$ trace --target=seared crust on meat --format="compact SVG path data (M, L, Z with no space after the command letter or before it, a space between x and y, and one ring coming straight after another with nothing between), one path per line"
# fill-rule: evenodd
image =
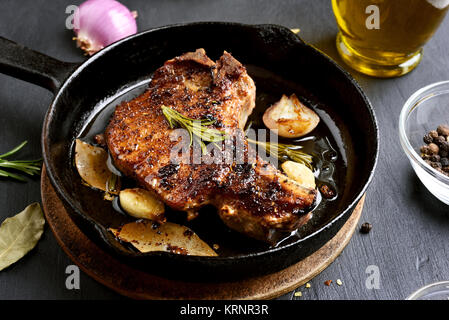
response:
M206 204L211 204L217 207L220 217L231 228L263 241L274 242L276 231L291 231L305 223L311 217L307 213L313 205L316 197L316 190L304 188L288 178L273 166L257 156L245 140L243 128L255 105L255 85L242 64L225 51L222 56L216 63L209 59L202 48L167 61L162 67L155 71L148 89L145 93L131 101L120 104L115 111L105 133L107 144L115 164L124 174L134 178L144 187L155 192L169 207L193 213ZM181 138L173 139L175 130L171 129L161 110L161 106L167 106L192 119L216 119L213 127L226 133L230 139L225 142L236 148L239 140L245 162L237 164L235 160L213 162L208 164L201 160L195 162L193 148L187 148L187 154L173 162L173 150L179 149Z

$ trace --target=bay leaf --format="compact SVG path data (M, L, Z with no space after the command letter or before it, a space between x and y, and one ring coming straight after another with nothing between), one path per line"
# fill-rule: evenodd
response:
M131 243L137 249L143 253L154 251L164 251L184 255L207 256L217 256L217 253L206 243L202 240L190 229L184 226L170 222L166 222L162 224L156 224L149 220L138 220L138 221L125 224L119 229L108 228L114 235L122 241Z
M45 221L42 210L41 209L39 203L33 203L25 208L23 211L12 217L5 219L0 228L0 271L6 268L19 260L35 247L43 233Z

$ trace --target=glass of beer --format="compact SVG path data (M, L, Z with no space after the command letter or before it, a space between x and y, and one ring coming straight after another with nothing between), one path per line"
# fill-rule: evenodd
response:
M379 77L391 77L400 76L409 72L418 65L422 57L422 48L435 32L447 13L449 6L449 0L332 0L333 9L340 32L337 36L337 48L342 58L349 66L362 73Z

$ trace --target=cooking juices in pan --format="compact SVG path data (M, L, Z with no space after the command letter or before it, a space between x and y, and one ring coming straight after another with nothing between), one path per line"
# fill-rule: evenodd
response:
M285 245L304 237L329 222L333 212L339 209L338 202L343 193L347 167L345 151L338 126L329 114L330 107L322 104L309 92L295 83L287 81L266 70L255 66L247 65L248 72L256 84L256 107L248 120L253 129L266 129L262 121L263 112L271 105L279 100L283 94L288 95L295 93L302 102L313 109L322 118L319 124L309 135L296 139L288 139L279 137L279 143L286 143L301 146L303 151L313 156L317 188L326 185L335 191L335 196L329 200L318 193L316 205L313 211L311 220L304 226L294 232L285 234L275 246ZM267 251L269 245L238 233L228 228L220 219L214 207L206 206L200 210L199 216L191 221L187 221L185 212L176 212L166 207L166 220L188 226L197 233L199 237L210 245L215 247L217 252L221 256L230 256ZM143 93L151 80L147 79L127 88L110 98L105 100L88 119L79 136L84 141L93 144L95 135L104 131L116 106L123 101L128 101ZM111 202L103 199L103 192L93 190L85 185L79 189L84 194L89 193L87 207L95 205L95 210L89 210L93 218L106 227L116 228L134 219L125 214L116 200ZM122 189L136 187L136 183L130 179L122 176Z

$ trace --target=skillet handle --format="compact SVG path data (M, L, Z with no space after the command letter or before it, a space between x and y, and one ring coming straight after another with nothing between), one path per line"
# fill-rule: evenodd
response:
M25 47L7 39L0 37L0 72L11 76L43 87L51 91L55 94L64 81L74 70L78 64L74 63L69 63L60 61Z

